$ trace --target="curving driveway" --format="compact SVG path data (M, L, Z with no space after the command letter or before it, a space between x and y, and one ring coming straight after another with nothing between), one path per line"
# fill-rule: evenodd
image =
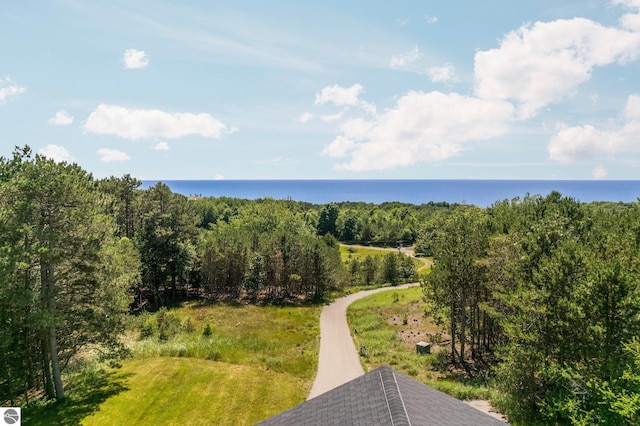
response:
M318 371L313 386L306 400L308 400L328 391L364 374L364 371L360 362L359 355L351 336L347 321L346 312L349 305L356 300L381 291L404 289L413 286L420 285L417 283L403 285L363 291L340 298L323 308L320 318L320 332L321 330Z

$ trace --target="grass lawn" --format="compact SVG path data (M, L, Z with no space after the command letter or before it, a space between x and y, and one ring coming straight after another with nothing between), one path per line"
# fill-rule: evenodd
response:
M305 400L306 396L304 380L285 373L279 373L252 366L240 365L186 358L162 358L132 360L123 366L121 373L126 376L125 385L128 389L105 401L96 413L84 419L82 423L86 425L122 425L126 424L155 425L183 424L190 425L250 425L279 413Z
M428 318L424 316L424 307L422 290L419 286L404 290L390 291L378 293L356 301L348 308L347 315L350 328L356 347L360 351L361 359L365 371L369 371L383 365L388 365L437 389L460 399L489 399L491 391L481 383L467 380L442 372L442 367L446 361L445 348L434 347L430 355L417 355L415 345L418 341L430 342L439 332L445 340L448 336Z
M136 358L164 356L175 357L191 357L247 365L257 366L291 374L309 381L309 388L314 377L318 360L319 340L319 318L322 306L284 307L218 304L214 305L206 305L191 303L170 311L183 325L188 318L194 332L188 333L182 332L164 342L155 337L131 342L130 346ZM211 326L212 333L211 337L203 337L202 332L207 323ZM137 340L137 335L133 335L131 340Z
M132 329L127 336L127 343L134 355L118 369L110 369L99 365L65 376L68 398L64 403L36 402L23 409L24 424L45 425L63 425L184 424L249 425L286 410L305 400L316 373L319 345L319 317L322 307L258 307L250 305L206 305L193 303L165 312L164 323L174 323L173 333L162 338L157 334L139 340L141 324L156 324L159 314L141 316L133 319ZM206 323L212 328L211 336L202 336Z
M386 254L390 252L397 252L397 249L391 248L382 248L376 247L360 246L340 244L340 249L341 257L343 262L355 258L359 260L363 260L366 256L381 256Z
M343 263L348 262L353 259L360 261L364 260L364 258L371 256L383 256L389 253L395 253L399 250L395 248L370 247L368 246L352 245L340 244L340 249L341 259ZM430 269L432 264L432 258L418 258L414 257L413 262L419 275L427 274Z

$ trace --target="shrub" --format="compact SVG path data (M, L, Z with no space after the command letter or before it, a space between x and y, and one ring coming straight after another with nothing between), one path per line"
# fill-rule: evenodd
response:
M150 318L149 318L141 325L139 340L143 340L154 336L156 332L156 326L154 321Z
M369 356L369 352L367 346L363 344L360 347L359 351L359 355L362 357L367 357Z
M203 330L202 335L205 337L210 337L213 333L212 328L209 322L207 322Z
M182 331L186 333L191 333L195 331L195 327L191 320L191 316L188 316L183 320L182 325Z

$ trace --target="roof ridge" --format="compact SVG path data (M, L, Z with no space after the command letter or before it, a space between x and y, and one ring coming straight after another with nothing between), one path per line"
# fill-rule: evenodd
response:
M411 424L399 387L393 370L387 367L379 369L379 374L387 406L393 426L411 426Z

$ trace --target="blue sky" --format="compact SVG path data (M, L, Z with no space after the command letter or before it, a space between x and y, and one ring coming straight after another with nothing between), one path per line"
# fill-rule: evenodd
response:
M129 173L141 179L302 179L640 179L640 0L566 1L531 0L443 1L230 1L89 1L61 0L8 2L0 10L0 155L10 156L14 146L30 145L34 151L61 161L76 162L98 177Z

